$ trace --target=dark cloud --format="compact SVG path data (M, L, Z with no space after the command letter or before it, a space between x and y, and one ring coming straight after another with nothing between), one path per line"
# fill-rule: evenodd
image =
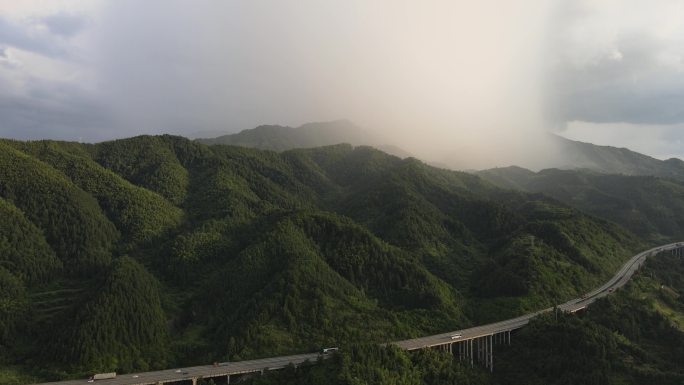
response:
M684 65L677 61L679 43L652 32L651 22L623 31L614 10L626 8L622 3L564 0L555 17L549 18L546 0L526 0L522 5L488 0L481 2L438 0L429 3L411 2L398 6L391 0L334 2L311 0L278 2L197 0L191 5L179 0L108 0L91 17L74 9L46 17L43 11L30 18L0 16L0 136L97 140L141 134L234 131L271 123L295 126L305 122L349 118L364 127L375 128L387 141L419 156L444 158L458 151L468 161L484 163L512 157L525 158L533 147L544 147L544 140L533 143L548 128L539 116L546 113L559 127L571 121L670 124L684 121ZM542 37L548 36L548 49L542 49ZM661 0L673 4L680 0Z
M7 19L0 16L0 44L11 46L27 51L33 52L51 57L64 57L66 52L60 44L57 44L52 36L33 30L31 26L23 23L14 23Z
M622 122L636 124L675 124L684 122L684 65L681 58L681 42L655 32L657 25L634 26L627 15L624 22L620 20L620 12L629 5L619 5L597 16L587 9L573 3L566 3L556 20L556 33L550 39L550 57L555 64L551 66L546 87L546 111L552 120L562 127L565 122L580 121L603 123ZM661 13L655 19L668 17ZM593 21L600 26L592 25Z
M57 14L51 15L42 19L43 24L54 34L65 37L71 37L77 34L83 30L86 24L85 20L82 16L65 13L59 13Z
M77 88L63 84L40 81L34 81L27 95L0 95L0 137L7 137L21 139L30 139L47 138L65 140L99 141L116 137L118 133L111 130L115 123L107 108L90 95Z

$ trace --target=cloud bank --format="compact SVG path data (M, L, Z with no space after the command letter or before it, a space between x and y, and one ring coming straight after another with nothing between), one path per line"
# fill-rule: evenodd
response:
M666 125L677 128L684 118L684 84L682 7L677 0L662 0L656 4L638 0L568 1L525 0L521 2L432 0L427 2L350 0L344 2L247 0L226 2L206 0L95 1L57 0L49 2L0 0L0 136L94 141L140 134L173 133L188 135L202 131L233 132L263 124L299 125L306 122L347 118L383 137L387 144L399 146L425 159L475 168L517 163L531 167L542 165L554 152L544 133L552 128L583 140L606 139L606 132L620 146L622 123L642 132ZM681 152L670 148L651 155L675 155Z
M684 24L680 23L684 16L684 3L677 0L662 0L655 3L638 0L609 0L599 1L581 0L564 3L557 8L554 18L560 26L552 31L549 47L553 60L549 63L550 71L546 86L549 97L548 111L556 122L562 125L573 120L600 123L624 123L654 125L684 123Z

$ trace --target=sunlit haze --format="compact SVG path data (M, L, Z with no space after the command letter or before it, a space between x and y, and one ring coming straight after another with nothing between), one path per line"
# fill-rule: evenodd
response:
M372 132L381 144L395 145L425 160L464 169L520 164L534 169L550 165L555 152L548 131L578 140L628 147L659 158L682 155L684 112L684 24L684 5L678 0L651 2L633 0L563 1L526 0L521 2L483 1L258 1L20 1L0 0L0 136L22 139L52 139L98 141L141 134L171 133L192 136L199 132L230 133L264 124L298 125L308 122L345 118Z

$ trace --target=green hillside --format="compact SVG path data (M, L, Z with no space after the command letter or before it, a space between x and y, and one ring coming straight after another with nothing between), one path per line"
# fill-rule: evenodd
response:
M132 184L113 172L92 161L85 152L73 154L73 144L47 141L26 143L12 141L8 143L48 164L68 177L72 182L95 198L108 217L127 240L134 242L148 241L163 234L167 230L178 225L182 217L182 211L161 196L144 188L136 186Z
M554 136L554 140L557 147L558 154L557 167L565 169L586 169L607 174L618 174L640 176L655 176L680 180L684 180L684 163L681 159L673 158L664 161L624 148L618 148L610 146L603 146L566 139L559 136Z
M116 259L102 278L96 285L96 294L80 305L65 329L53 332L47 344L46 360L57 363L63 368L75 370L105 371L117 368L123 371L142 370L165 366L168 353L168 337L166 329L166 318L162 309L158 283L154 277L147 272L143 266L130 257L123 256Z
M475 385L504 384L558 385L563 384L632 385L652 384L679 385L684 381L684 313L684 268L681 258L665 253L648 260L643 270L636 275L628 285L613 295L600 300L585 311L573 314L549 313L533 319L530 324L512 334L510 345L498 344L494 346L494 373L477 365L472 369L447 352L431 348L408 353L392 346L386 348L369 344L354 344L346 346L331 358L308 367L290 368L247 379L247 385L296 384L375 384L471 384Z
M648 176L607 175L584 171L576 171L552 169L543 170L537 173L515 167L484 170L477 174L502 188L510 188L530 192L540 192L590 214L610 220L621 225L644 238L659 242L674 239L679 240L684 237L684 183L674 180Z
M0 353L0 371L9 383L30 374L39 379L78 378L94 370L125 372L316 350L332 344L381 342L439 332L515 315L574 297L608 278L620 263L645 244L631 232L543 196L502 190L474 175L432 168L412 158L400 159L369 147L343 145L278 152L220 145L212 146L172 136L145 136L91 145L57 142L0 142L0 223L0 298L12 298L0 311L0 323L5 331Z
M343 119L334 121L309 123L296 127L273 125L264 125L234 133L212 138L205 138L197 139L198 142L209 145L215 145L220 144L269 150L281 152L286 150L327 146L343 143L349 143L355 145L370 145L386 153L403 158L412 157L410 153L394 145L384 144L374 133L363 129L351 122Z
M110 249L119 236L117 229L106 217L96 199L75 185L67 176L36 158L0 142L0 197L8 201L22 211L23 215L42 231L48 243L56 254L68 268L68 273L81 273L90 271L108 263L111 258Z
M255 148L278 151L282 151L291 149L317 147L342 143L363 144L371 144L371 136L348 120L339 120L330 122L310 123L297 127L292 127L273 125L266 125L244 130L238 133L225 135L214 138L198 139L199 142L210 145L221 144Z
M298 127L267 125L213 138L196 139L201 143L211 145L221 144L277 151L325 146L343 143L350 143L354 145L371 145L386 152L403 158L410 157L410 153L394 146L384 146L382 141L371 132L363 130L348 120L339 120L328 122L309 123ZM674 158L663 161L625 148L620 148L576 141L549 134L549 145L553 146L553 157L549 157L545 166L571 170L584 169L605 174L617 174L637 176L655 176L684 181L684 161ZM454 169L463 169L463 165L447 158L430 160Z

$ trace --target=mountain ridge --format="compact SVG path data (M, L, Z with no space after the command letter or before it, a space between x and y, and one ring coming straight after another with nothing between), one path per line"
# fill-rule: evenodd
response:
M610 220L654 241L673 239L684 237L684 220L679 219L684 215L684 182L655 176L604 174L588 170L570 170L548 169L535 172L519 167L508 167L480 171L477 174L500 187L535 193L542 193L588 213Z
M18 365L47 379L72 378L94 371L124 371L276 355L357 341L383 342L507 317L578 295L603 280L644 242L615 224L589 216L545 196L503 190L472 174L433 168L414 158L401 159L367 146L338 145L278 152L223 145L211 146L169 135L136 137L92 145L55 142L1 142L3 170L18 162L27 171L0 179L0 196L18 217L47 202L51 220L24 214L40 231L34 248L50 259L50 249L66 263L62 269L30 281L18 266L3 262L0 301L20 294L22 303L1 316L16 333L3 336L0 365ZM0 261L9 260L17 252L15 228L4 216L0 220ZM73 258L69 247L43 234L71 234L80 244L75 253L98 256L96 265L87 258ZM98 224L86 227L65 214L92 212ZM129 230L119 213L127 211L144 225ZM137 195L150 197L157 210L136 205ZM109 182L121 187L101 197L98 187ZM99 326L90 346L86 343L93 325ZM122 285L137 288L127 296L121 291ZM151 309L127 312L150 303ZM109 207L109 202L123 202L123 207ZM52 192L52 199L46 199L40 191ZM109 305L124 311L113 315ZM155 229L148 237L143 229Z
M225 135L214 138L196 140L205 144L223 144L257 148L282 152L292 149L317 147L345 143L356 145L369 145L401 158L412 157L411 153L395 146L382 145L383 141L375 135L347 120L339 120L328 122L308 123L298 127L271 125L261 126L251 129L245 129L238 133ZM606 174L649 175L684 180L684 161L676 158L661 160L624 148L597 145L585 142L571 140L555 134L548 134L552 146L558 147L556 151L552 154L544 168L579 169L588 169ZM432 164L453 169L460 169L460 165L441 159L427 159Z

